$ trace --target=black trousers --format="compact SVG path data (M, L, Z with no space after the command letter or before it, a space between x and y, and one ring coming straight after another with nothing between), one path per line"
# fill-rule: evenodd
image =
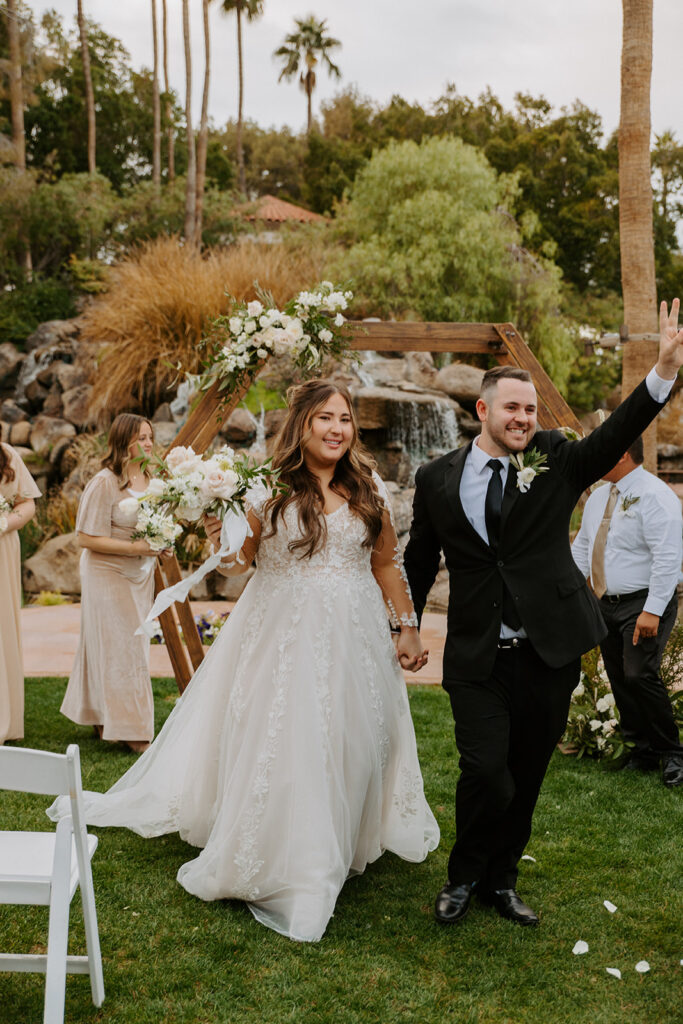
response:
M608 636L600 643L604 664L620 714L621 730L625 740L634 744L634 754L645 763L650 762L655 768L663 755L683 754L669 696L659 672L662 655L676 619L677 601L675 593L661 616L657 636L653 638L641 639L635 647L632 642L636 620L642 611L646 598L642 596L631 599L625 597L615 604L603 599L600 603L601 611L608 629Z
M481 681L443 680L451 700L461 772L456 791L456 841L449 858L449 880L454 884L477 881L491 889L515 887L519 860L530 837L533 813L550 758L566 726L571 693L579 681L580 665L579 658L558 669L549 668L527 642L518 648L499 650L491 677Z

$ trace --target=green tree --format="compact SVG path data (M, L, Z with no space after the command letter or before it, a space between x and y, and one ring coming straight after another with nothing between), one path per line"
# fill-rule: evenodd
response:
M299 73L299 80L307 98L307 134L310 135L312 127L312 94L316 84L315 66L321 61L330 75L340 78L341 72L337 65L333 63L329 55L331 50L342 45L339 41L327 35L327 24L325 20L319 21L312 15L305 19L295 19L296 30L287 36L283 45L275 51L274 56L282 61L283 65L278 80L289 79Z
M242 34L242 15L246 17L247 21L253 21L262 15L264 0L221 0L221 10L226 13L235 12L237 27L238 77L238 112L236 137L237 155L238 179L239 188L243 195L247 192L242 138L243 124L243 111L244 89Z
M520 231L512 215L502 212L514 202L517 187L513 177L497 175L480 152L457 139L447 138L393 143L375 154L357 176L348 201L341 207L338 219L340 236L347 245L336 272L354 280L359 312L363 315L414 316L427 320L458 321L513 321L519 327L561 391L565 389L575 349L570 333L559 317L560 272L552 262L532 257L522 248Z

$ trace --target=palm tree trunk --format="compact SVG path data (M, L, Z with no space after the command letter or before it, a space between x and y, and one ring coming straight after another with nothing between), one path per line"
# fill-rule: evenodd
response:
M652 69L652 44L653 0L623 0L623 38L621 68L621 110L618 147L619 157L619 206L621 275L626 333L631 337L657 332L657 300L655 276L653 224L653 201L650 158L650 88ZM626 341L624 346L622 388L624 396L632 391L656 361L656 343L644 340ZM656 428L654 424L645 435L646 467L656 471Z
M203 0L203 18L205 53L205 70L201 114L200 129L198 137L197 158L195 221L196 245L201 245L204 190L208 137L208 110L210 75L210 47L209 0Z
M307 136L310 136L312 125L312 91L311 72L309 71L306 76L305 81L305 88L307 99Z
M151 0L152 12L153 46L153 160L152 179L155 186L159 188L161 177L161 120L159 74L159 55L156 0Z
M163 44L164 87L166 95L165 111L167 124L168 170L168 182L173 183L175 176L174 147L175 138L172 120L172 106L170 96L170 89L168 69L168 45L167 22L167 0L162 0L162 22Z
M89 174L94 175L96 171L96 131L95 104L91 73L90 58L88 44L87 29L83 12L82 0L77 0L77 18L80 40L85 90L85 94L88 128L88 140L87 149Z
M244 89L243 66L242 31L241 16L241 6L236 8L237 24L238 71L238 114L236 134L236 140L238 171L238 181L240 192L246 197L246 181L243 146L243 101Z
M186 81L186 101L185 105L187 138L187 169L184 233L187 244L196 244L195 229L196 177L195 137L192 122L191 100L192 96L192 73L188 0L182 0L184 45L185 51Z
M15 0L7 0L7 26L9 50L9 97L10 101L12 138L15 166L20 170L26 170L26 160L21 50L20 37ZM20 261L27 279L32 277L32 262L29 244L23 244L20 256Z

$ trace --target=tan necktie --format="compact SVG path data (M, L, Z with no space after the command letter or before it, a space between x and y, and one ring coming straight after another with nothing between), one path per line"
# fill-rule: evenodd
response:
M597 598L601 598L606 591L605 568L605 555L606 543L612 517L619 495L617 484L612 484L602 519L596 535L592 553L591 570L591 577L593 590Z

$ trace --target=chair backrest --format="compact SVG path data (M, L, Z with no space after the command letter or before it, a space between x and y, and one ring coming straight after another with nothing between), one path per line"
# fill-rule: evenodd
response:
M70 744L65 754L22 748L11 748L0 745L0 789L47 795L69 795L72 817L77 831L84 825L81 774L79 748L77 744Z

